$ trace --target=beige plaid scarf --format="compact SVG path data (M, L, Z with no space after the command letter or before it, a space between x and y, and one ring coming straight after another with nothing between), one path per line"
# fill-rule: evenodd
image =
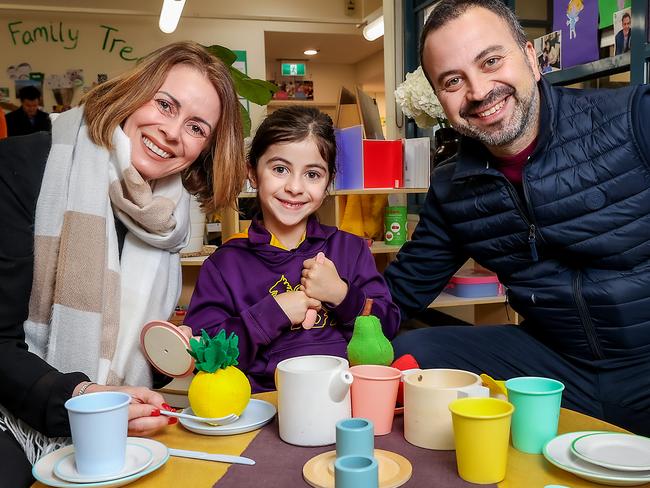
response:
M178 301L181 283L179 251L189 240L189 195L182 186L180 175L172 175L148 185L130 163L130 140L118 126L114 134L112 152L96 145L89 139L82 108L75 108L57 117L53 126L52 144L36 209L34 278L28 319L24 325L29 349L63 372L82 371L99 384L125 384L151 386L151 372L139 346L139 334L143 324L152 319L168 319ZM115 225L116 216L128 229L120 256Z

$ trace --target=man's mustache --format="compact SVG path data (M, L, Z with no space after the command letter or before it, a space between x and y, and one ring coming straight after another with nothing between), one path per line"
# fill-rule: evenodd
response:
M474 115L485 110L491 106L497 101L515 93L515 88L508 86L499 86L489 92L483 100L467 102L461 109L459 113L461 117L465 118L468 116Z

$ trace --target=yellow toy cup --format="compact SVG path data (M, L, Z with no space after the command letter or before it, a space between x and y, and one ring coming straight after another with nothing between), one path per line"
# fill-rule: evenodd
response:
M461 478L471 483L484 484L491 484L501 482L505 477L506 471L511 419L514 408L511 404L503 400L494 398L464 398L453 401L449 406L452 415L458 472Z

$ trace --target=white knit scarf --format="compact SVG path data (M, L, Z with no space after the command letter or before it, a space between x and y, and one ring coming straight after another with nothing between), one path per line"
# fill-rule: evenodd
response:
M182 186L180 175L172 175L148 185L132 166L130 141L119 126L112 137L114 149L110 151L95 144L89 139L82 108L75 108L59 116L53 125L52 146L47 162L36 210L34 275L28 320L23 324L29 349L63 372L82 371L99 384L152 386L151 370L139 346L139 335L143 324L153 319L168 319L179 298L181 282L179 250L187 244L189 237L189 195ZM128 229L120 257L115 224L115 215Z

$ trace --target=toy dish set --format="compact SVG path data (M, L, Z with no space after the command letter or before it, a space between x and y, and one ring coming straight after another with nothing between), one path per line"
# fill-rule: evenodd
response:
M465 269L457 272L450 280L445 289L446 292L455 296L465 298L474 298L496 296L504 295L504 289L495 273L480 271L476 271L469 269Z
M140 339L142 348L149 362L160 372L175 379L164 388L170 390L187 391L193 379L196 362L188 352L190 348L190 343L186 336L174 325L165 321L153 321L146 324L143 328ZM181 425L188 430L197 434L214 436L233 435L259 429L270 422L276 414L276 408L271 404L262 400L251 399L244 410L236 421L223 425L212 425L196 420L179 418ZM183 413L193 414L192 408L186 408Z

